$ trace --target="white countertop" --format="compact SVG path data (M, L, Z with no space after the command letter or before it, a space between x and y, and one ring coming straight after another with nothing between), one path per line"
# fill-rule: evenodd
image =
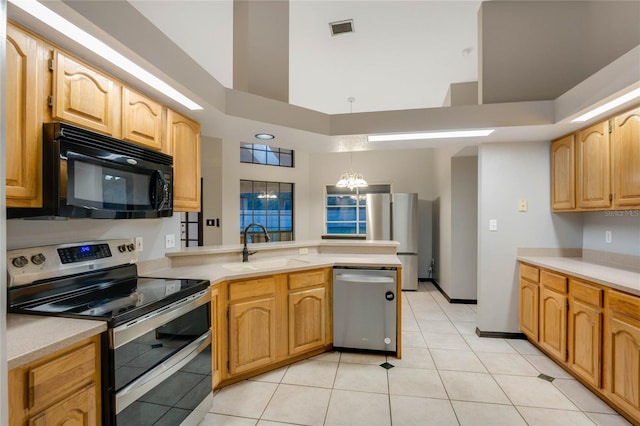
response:
M580 257L524 256L518 256L518 260L527 263L544 268L546 268L609 287L640 296L640 273L613 267L598 264L584 260Z
M31 315L7 314L7 332L6 336L7 348L8 370L20 366L107 330L106 322L102 321L96 321Z
M145 271L141 275L146 276L175 278L204 279L210 280L212 284L223 281L279 273L299 271L323 267L345 266L354 267L401 267L402 265L397 255L373 254L312 254L310 255L284 256L287 259L297 260L303 263L295 266L266 268L257 270L234 271L224 267L229 263L205 263L198 265L175 266L151 271ZM252 263L251 259L246 265L259 264L263 261L258 259ZM242 262L231 262L230 265L237 265Z

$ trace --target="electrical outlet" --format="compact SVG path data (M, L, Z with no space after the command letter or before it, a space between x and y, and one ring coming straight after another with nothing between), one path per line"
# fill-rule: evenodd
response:
M143 237L139 236L141 237L136 237L135 240L136 251L141 252L143 251Z
M165 248L174 248L175 246L175 234L166 234L165 237Z
M518 203L518 211L521 212L526 212L528 209L528 205L527 200L523 199L520 199Z
M497 231L497 220L493 219L491 220L489 220L489 231L493 231L491 232Z
M606 232L605 230L605 242L608 243L612 243L612 231L607 230Z
M304 247L306 248L299 248L299 254L302 255L307 255L309 252L308 248Z

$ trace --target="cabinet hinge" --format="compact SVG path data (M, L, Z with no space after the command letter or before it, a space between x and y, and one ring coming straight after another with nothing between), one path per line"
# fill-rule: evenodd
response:
M611 192L609 195L609 201L611 202L613 198L613 194Z
M608 122L608 133L612 133L612 127L610 119Z
M53 105L53 95L52 97L51 95L47 97L47 102L49 107L52 107Z
M51 71L55 70L54 69L54 63L53 59L48 59L48 69Z

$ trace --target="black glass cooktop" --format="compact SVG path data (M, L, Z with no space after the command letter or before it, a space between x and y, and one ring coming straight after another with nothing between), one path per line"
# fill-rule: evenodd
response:
M17 313L105 320L110 328L141 316L205 289L210 285L208 280L176 279L144 277L137 277L135 265L127 265L102 271L62 278L15 288L9 290L9 312Z

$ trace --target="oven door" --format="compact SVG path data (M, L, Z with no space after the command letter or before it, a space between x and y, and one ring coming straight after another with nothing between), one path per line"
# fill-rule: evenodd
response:
M210 293L205 290L146 316L115 328L112 332L113 349L109 353L112 360L110 393L113 405L111 421L107 424L129 425L178 424L212 394L212 381L210 309Z
M61 159L60 176L60 215L109 218L128 218L170 216L172 212L171 207L171 167L161 166L150 168L132 164L137 160L127 159L133 163L123 164L107 161L81 153L68 150L66 154L66 160Z

